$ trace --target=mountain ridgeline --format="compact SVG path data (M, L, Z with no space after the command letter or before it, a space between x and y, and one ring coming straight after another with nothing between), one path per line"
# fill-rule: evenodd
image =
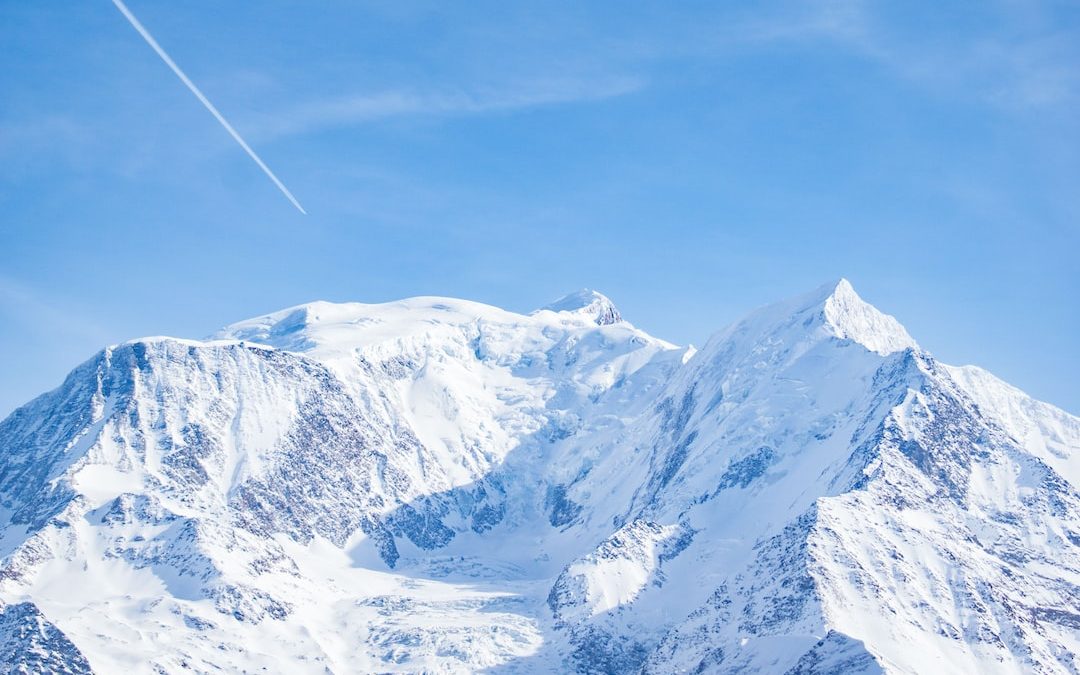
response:
M61 386L16 410L0 426L0 660L8 672L579 673L1080 673L1080 419L1024 394L979 368L944 365L923 349L894 318L876 310L844 280L758 310L716 334L699 350L677 347L636 328L600 293L581 290L526 316L463 300L424 297L377 305L312 303L230 325L204 341L150 337L107 348L71 372Z

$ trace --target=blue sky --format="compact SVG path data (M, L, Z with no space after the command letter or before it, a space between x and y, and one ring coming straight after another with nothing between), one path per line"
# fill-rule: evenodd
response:
M0 415L60 382L66 372L104 345L143 335L202 336L226 323L313 299L382 301L423 294L465 297L525 312L582 286L611 295L629 320L660 337L695 344L750 309L846 275L865 298L898 317L921 343L946 362L980 364L1038 397L1080 413L1080 263L1080 5L1066 2L906 3L665 3L444 3L128 1L130 8L303 203L310 215L300 215L107 1L0 2L0 349Z

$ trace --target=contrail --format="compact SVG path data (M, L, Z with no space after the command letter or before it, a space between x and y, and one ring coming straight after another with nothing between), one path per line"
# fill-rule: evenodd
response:
M269 168L216 108L170 57L121 0L112 0L113 3L129 22L159 56L246 152L296 208L303 214L308 214L298 201L286 187Z

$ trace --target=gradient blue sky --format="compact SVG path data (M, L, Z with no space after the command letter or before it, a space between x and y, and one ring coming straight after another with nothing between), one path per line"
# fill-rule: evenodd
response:
M1038 397L1080 413L1080 114L1080 7L1076 2L777 3L561 3L253 2L128 0L131 9L299 198L311 215L301 217L106 0L39 2L1 0L0 19L0 415L48 388L103 345L153 333L197 337L236 320L314 299L382 301L423 294L466 297L524 312L584 285L608 293L631 322L669 340L694 343L758 305L846 276L865 298L900 319L920 342L945 362L980 364Z

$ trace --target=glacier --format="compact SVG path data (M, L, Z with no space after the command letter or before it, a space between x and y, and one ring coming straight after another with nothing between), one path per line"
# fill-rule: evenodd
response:
M939 363L893 318L863 301L845 279L758 310L713 335L701 349L677 346L636 329L602 293L582 289L526 315L452 298L421 297L383 304L313 302L230 325L201 341L156 336L107 347L71 372L60 386L19 408L0 424L0 658L9 672L563 673L1080 673L1080 419L1028 396L980 368Z

